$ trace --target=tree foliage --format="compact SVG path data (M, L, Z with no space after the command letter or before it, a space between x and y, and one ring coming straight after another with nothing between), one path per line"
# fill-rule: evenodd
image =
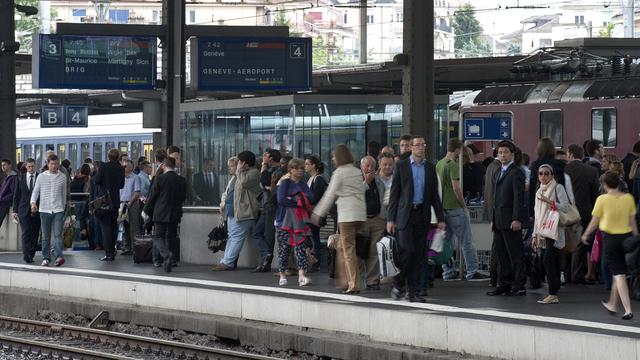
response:
M599 31L599 36L602 38L608 38L612 37L614 26L613 22L609 22L604 28Z
M473 6L469 4L465 4L457 11L455 13L451 24L454 30L455 38L454 47L457 57L464 57L483 56L489 52L487 52L488 46L482 37L483 30L479 22L475 16L475 10Z
M15 23L16 31L16 37L20 44L20 52L31 52L32 35L40 31L41 24L40 20L41 14L31 16L27 16L17 11L16 12L16 19ZM30 6L37 8L39 7L39 0L17 0L15 4ZM51 12L51 16L54 20L58 14L52 7Z
M329 57L328 50L327 46L325 46L323 38L321 36L317 36L312 39L312 55L313 67L317 67L321 66L328 65L329 61Z

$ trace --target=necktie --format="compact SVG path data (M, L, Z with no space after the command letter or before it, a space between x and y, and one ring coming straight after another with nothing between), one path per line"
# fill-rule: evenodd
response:
M209 173L209 188L212 188L213 186L213 173Z
M498 180L501 180L505 174L506 173L506 169L505 168L501 168L500 176L499 176Z
M31 173L30 177L29 184L29 191L32 191L33 189L33 185L34 177Z

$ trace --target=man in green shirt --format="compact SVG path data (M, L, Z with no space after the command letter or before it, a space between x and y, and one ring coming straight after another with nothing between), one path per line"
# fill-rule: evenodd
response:
M450 243L454 234L460 245L466 266L465 278L469 281L484 281L489 280L489 277L478 272L478 263L477 254L471 231L468 209L465 203L460 182L460 169L459 164L456 160L458 159L463 146L461 141L457 138L453 138L448 141L446 156L437 163L436 169L442 188L442 199L447 229L445 240ZM447 263L442 265L444 281L457 279L455 266L451 258Z

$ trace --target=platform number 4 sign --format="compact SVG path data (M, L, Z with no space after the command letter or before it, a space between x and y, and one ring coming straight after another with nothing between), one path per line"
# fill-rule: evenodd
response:
M65 125L63 126L70 127L88 127L88 110L87 106L81 106L67 105L66 108Z
M88 127L88 110L87 106L71 105L46 105L41 108L41 128L64 127Z
M299 43L293 43L289 45L290 49L290 58L295 59L305 59L306 57L306 49L305 44Z

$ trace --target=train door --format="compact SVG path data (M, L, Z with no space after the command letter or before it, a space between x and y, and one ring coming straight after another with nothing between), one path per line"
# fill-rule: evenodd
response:
M153 144L144 144L143 147L144 151L144 155L147 159L149 162L154 163L152 162L156 159L153 158Z

